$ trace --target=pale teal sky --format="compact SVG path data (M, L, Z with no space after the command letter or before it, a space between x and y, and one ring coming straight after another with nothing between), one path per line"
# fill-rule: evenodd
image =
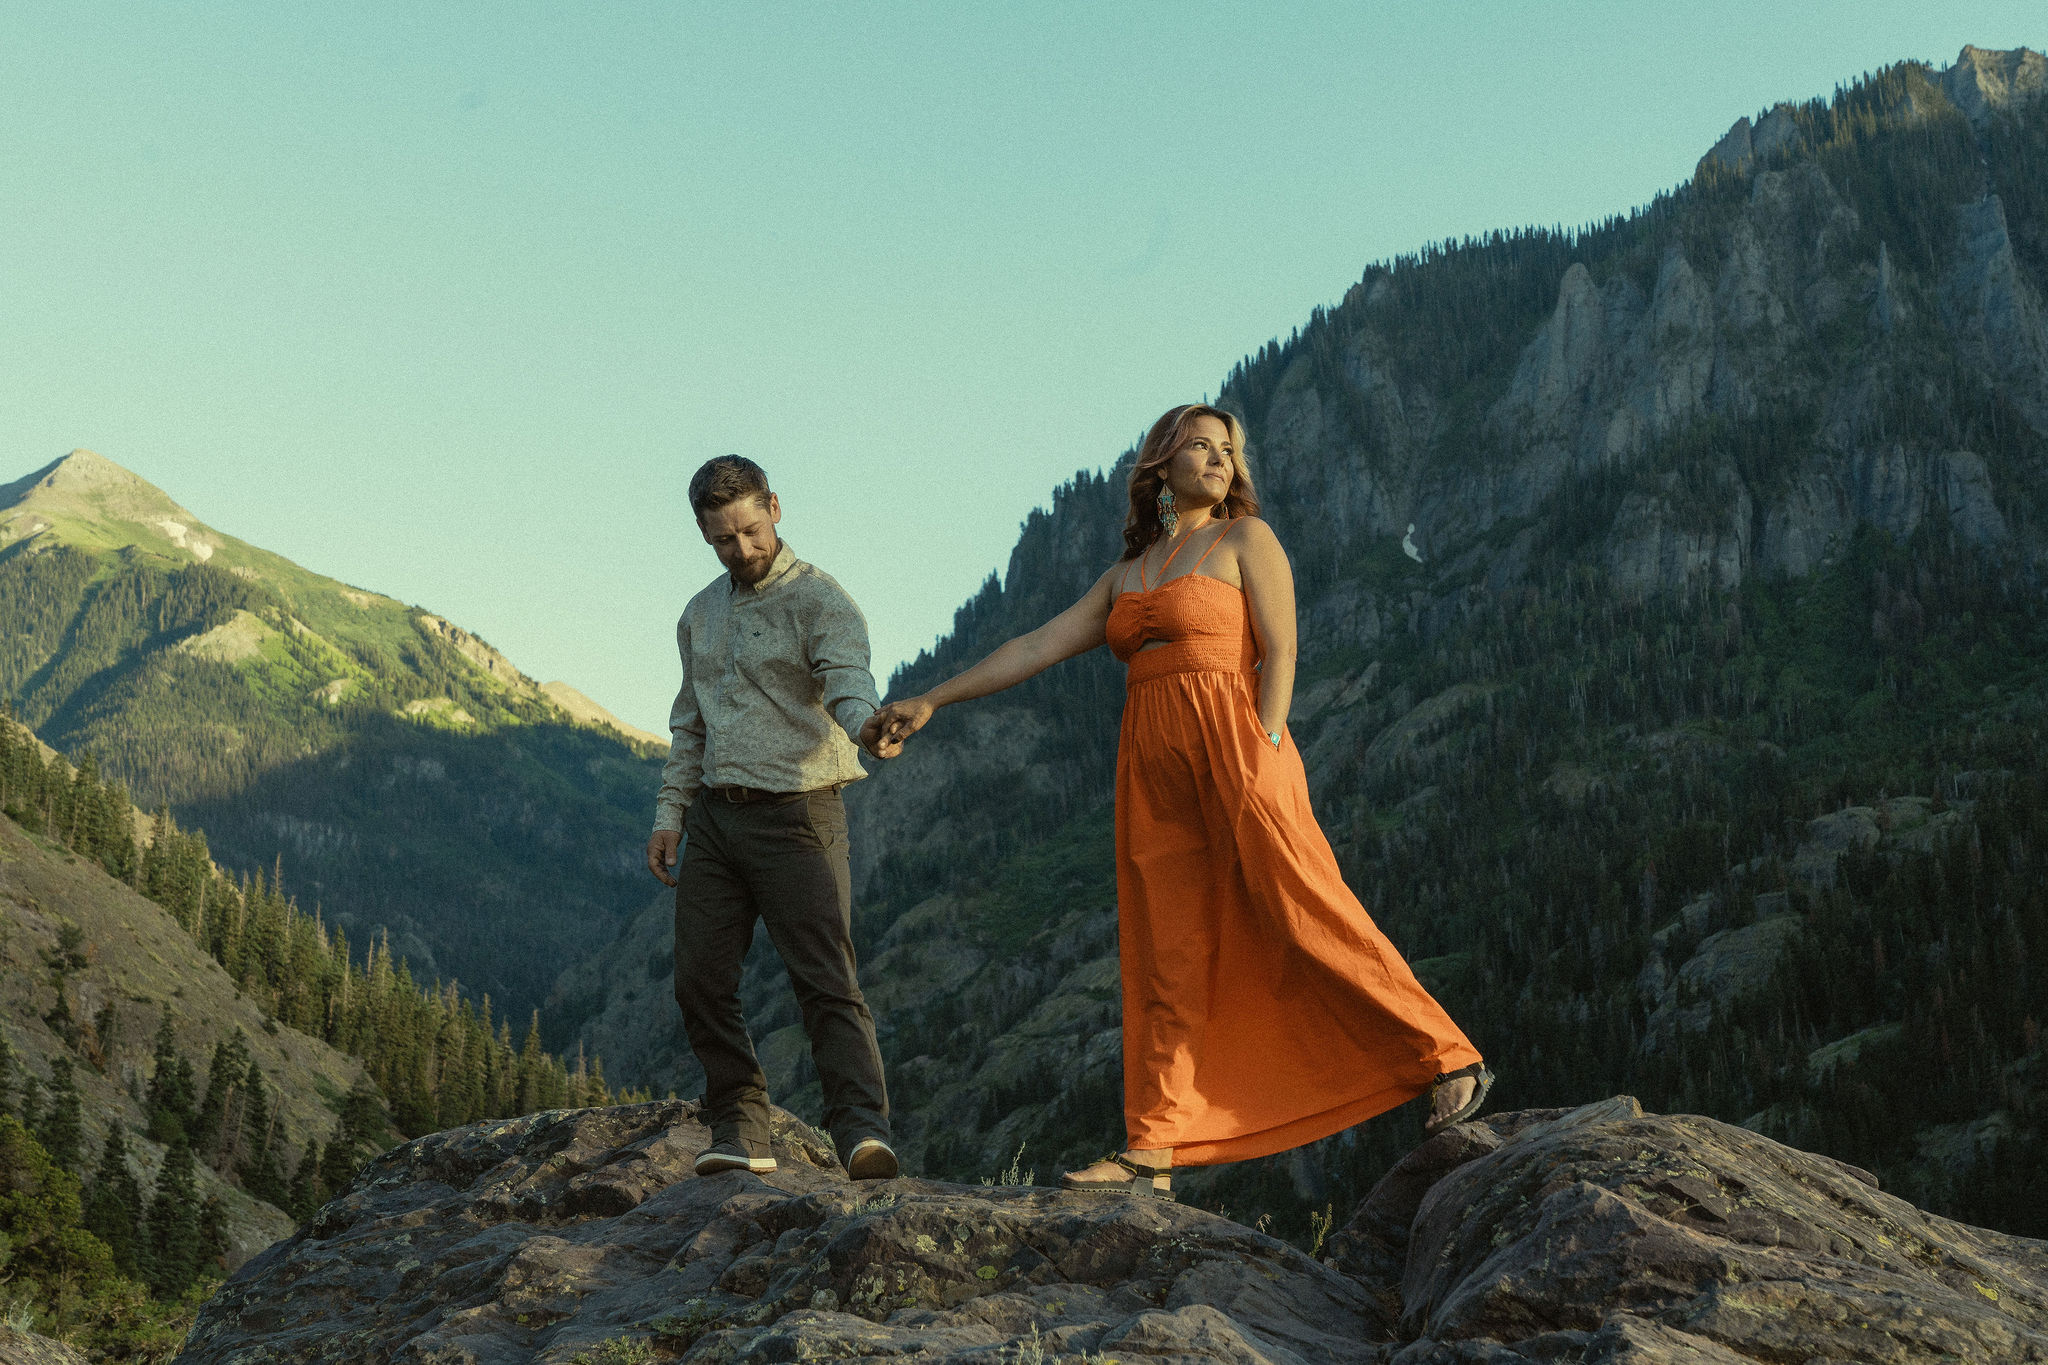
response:
M1006 559L1020 521L1065 476L1109 463L1164 407L1214 391L1232 362L1339 297L1369 263L1437 238L1531 223L1578 223L1639 204L1681 181L1732 120L1908 57L1948 64L1963 44L2048 46L2040 3L1478 3L660 5L17 3L0 64L0 483L85 445L155 481L209 524L340 578L430 607L486 637L537 678L564 678L635 724L661 731L674 686L673 617L718 568L694 532L682 488L703 458L736 450L764 463L785 501L787 539L851 589L871 620L879 679L949 626L953 608Z

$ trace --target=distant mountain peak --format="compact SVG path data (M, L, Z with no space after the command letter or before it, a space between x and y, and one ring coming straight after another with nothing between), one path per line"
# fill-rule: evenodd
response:
M1994 50L1964 45L1955 63L1940 74L1944 91L1973 125L1980 125L1993 114L2009 112L2032 102L2048 90L2048 57L2031 49Z
M0 487L0 548L41 536L99 547L137 544L159 553L205 561L221 546L223 539L159 488L119 464L91 450L80 448L12 483Z
M1 489L0 494L11 505L50 499L115 499L126 505L142 505L142 510L165 510L191 516L160 489L119 464L91 450L79 447L56 461Z

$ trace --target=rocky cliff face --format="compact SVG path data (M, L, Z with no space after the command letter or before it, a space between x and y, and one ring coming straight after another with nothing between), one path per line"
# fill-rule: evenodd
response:
M919 1181L849 1184L816 1133L779 1115L773 1176L688 1174L708 1138L686 1102L552 1113L438 1134L385 1155L301 1232L246 1267L204 1308L180 1361L721 1362L864 1358L940 1361L1156 1360L1194 1362L1604 1363L1706 1365L1794 1361L2048 1361L2048 1246L1936 1219L1876 1189L1869 1174L1697 1116L1651 1116L1625 1096L1574 1110L1510 1113L1442 1133L1397 1165L1316 1258L1258 1231L1186 1206L1125 1197Z
M1894 1180L1994 1146L1941 1136L1981 1122L2041 1152L2033 998L1981 1030L1992 1054L1971 1097L1927 1098L1945 1036L1958 1046L1945 930L2031 942L2037 910L1947 900L1970 861L1884 837L1856 857L1916 871L1883 894L1868 867L1840 885L1805 875L1816 818L1858 807L1969 845L1993 836L1962 816L1981 777L2032 770L2029 730L2048 712L2048 626L2038 605L2048 462L2048 112L2039 53L1967 50L1947 69L1899 65L1822 101L1780 105L1735 125L1686 185L1637 212L1571 233L1499 233L1369 269L1342 301L1240 365L1218 396L1245 417L1264 511L1292 556L1300 597L1301 668L1290 728L1306 759L1315 807L1350 881L1423 978L1502 1069L1509 1103L1554 1103L1627 1089L1815 1144L1846 1143ZM973 1179L1023 1158L1048 1171L1120 1140L1109 806L1122 678L1101 651L1001 695L942 713L901 758L851 790L862 954L912 1168ZM1125 464L1069 483L1023 528L1005 575L961 608L950 636L891 683L919 691L1068 605L1118 552ZM697 1083L665 1001L666 908L658 904L565 985L594 1009L636 990L646 1005L595 1018L589 1045L688 1095ZM1309 1214L1368 1185L1413 1135L1399 1115L1320 1148L1219 1176L1200 1198ZM745 988L775 1094L803 1113L817 1102L800 1028L773 959L763 954ZM1852 1000L1813 959L1872 963ZM1830 1125L1854 1096L1863 1137ZM1964 1160L1949 1196L1991 1177Z

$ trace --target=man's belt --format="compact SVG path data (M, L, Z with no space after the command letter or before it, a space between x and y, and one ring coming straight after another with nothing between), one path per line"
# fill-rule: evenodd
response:
M810 795L809 791L788 792L767 790L737 785L720 786L708 785L703 790L734 804L744 804L762 801L783 802ZM845 783L835 783L814 790L836 792L842 789Z
M708 793L734 804L743 804L761 801L785 801L804 794L800 792L793 793L767 790L738 785L714 786L704 788Z

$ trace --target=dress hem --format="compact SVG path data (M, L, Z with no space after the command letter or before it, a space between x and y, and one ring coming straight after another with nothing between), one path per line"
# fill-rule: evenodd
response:
M1225 1138L1169 1143L1150 1138L1142 1145L1133 1140L1133 1149L1152 1150L1171 1148L1175 1168L1227 1164L1276 1154L1320 1140L1367 1121L1428 1092L1434 1073L1429 1081L1391 1086L1318 1112L1255 1131ZM1480 1054L1473 1048L1470 1060L1481 1060ZM1445 1061L1453 1060L1465 1050L1460 1049Z

